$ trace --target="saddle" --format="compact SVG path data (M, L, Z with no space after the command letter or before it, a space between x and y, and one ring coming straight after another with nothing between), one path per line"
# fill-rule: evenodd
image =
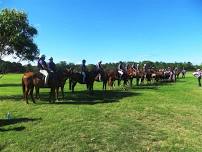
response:
M42 80L45 85L45 77L42 73L38 72L37 73L36 72L34 76L41 80L41 82ZM54 78L54 73L49 72L51 73L49 73L48 82L48 87L50 84L50 80L51 82Z

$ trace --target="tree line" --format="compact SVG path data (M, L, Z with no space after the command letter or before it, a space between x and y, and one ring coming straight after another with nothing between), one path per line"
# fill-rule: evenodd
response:
M134 64L140 64L140 68L141 67L145 64L146 64L150 67L154 67L158 69L162 68L173 67L177 67L182 70L183 66L185 70L189 71L193 71L199 68L202 68L202 65L195 65L190 62L177 62L173 63L159 62L145 61L141 61L143 62L125 62L125 66L127 64L131 65ZM22 65L21 63L6 61L0 60L0 73L22 73L30 71L37 72L38 70L36 65L26 64L28 65ZM58 71L64 70L66 68L72 68L76 71L80 71L80 64L68 63L66 61L62 61L56 64L56 66ZM107 70L110 69L116 69L119 63L105 63L104 65L103 63L103 68ZM89 68L87 69L91 69L95 67L95 65L94 64L90 64L86 66Z

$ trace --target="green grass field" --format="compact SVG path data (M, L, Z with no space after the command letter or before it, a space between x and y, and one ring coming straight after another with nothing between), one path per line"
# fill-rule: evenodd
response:
M29 106L22 100L21 75L8 74L0 80L0 151L15 151L19 152L26 151L81 151L136 151L191 151L202 151L202 89L197 86L197 80L190 75L185 79L180 79L176 83L169 83L153 86L135 87L127 91L122 91L118 89L111 91L107 91L105 95L101 90L101 83L95 85L95 93L92 97L86 93L85 86L77 85L75 94L71 94L68 90L66 84L65 95L65 100L54 104L49 104L47 90L41 90L42 95L42 99L35 104L30 101ZM14 119L10 121L5 119L7 112L11 112Z

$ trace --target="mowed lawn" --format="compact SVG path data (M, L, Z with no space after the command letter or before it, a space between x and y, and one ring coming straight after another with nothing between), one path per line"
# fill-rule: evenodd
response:
M0 151L15 151L19 152L26 151L81 151L136 151L191 151L202 151L202 89L197 86L197 81L190 73L186 79L180 79L175 83L171 83L161 84L157 86L151 86L135 87L126 91L122 91L118 88L112 91L108 91L104 94L101 90L101 83L95 83L95 95L90 95L85 91L86 87L82 85L77 85L75 94L70 93L66 83L65 96L65 100L54 104L48 104L48 90L41 89L42 97L41 101L37 100L37 105L30 102L28 106L22 99L21 78L21 74L10 74L0 79ZM11 113L13 120L8 121L5 119L7 112Z

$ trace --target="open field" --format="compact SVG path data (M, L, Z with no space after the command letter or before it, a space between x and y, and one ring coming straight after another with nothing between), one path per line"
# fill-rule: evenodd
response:
M71 94L68 90L66 85L65 101L61 101L54 104L49 104L47 100L48 97L47 90L41 90L43 98L35 104L30 101L30 105L26 105L22 98L21 79L21 75L8 74L0 80L0 150L5 151L73 151L166 151L202 151L202 89L197 86L197 81L190 73L186 79L179 79L176 84L172 83L161 84L157 86L153 86L135 87L127 91L122 91L118 89L112 91L108 91L104 95L101 90L101 83L95 85L95 90L97 90L93 96L88 95L85 91L85 86L77 85L75 94ZM10 121L5 120L5 114L10 111L14 119Z

